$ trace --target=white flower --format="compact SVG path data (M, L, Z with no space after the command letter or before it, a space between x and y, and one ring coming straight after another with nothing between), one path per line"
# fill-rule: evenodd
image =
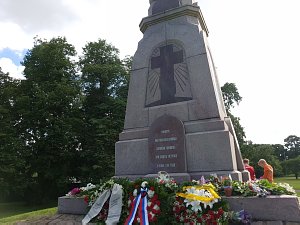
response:
M97 187L91 183L88 183L86 187L86 189L87 191L93 189Z
M137 190L136 188L133 192L133 196L136 197L137 195Z
M148 182L147 181L143 181L145 182L142 182L141 187L144 188L147 186Z
M200 201L196 200L194 201L190 201L186 204L187 208L190 204L192 206L192 210L195 212L202 211L200 204Z
M148 192L148 197L151 198L154 196L155 192L151 190L148 190L147 194Z
M159 210L160 208L156 203L153 208L155 210Z

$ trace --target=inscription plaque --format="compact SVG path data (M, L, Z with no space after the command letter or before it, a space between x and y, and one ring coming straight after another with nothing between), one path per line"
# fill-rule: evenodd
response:
M183 123L175 117L167 115L164 115L153 122L150 128L149 145L150 166L152 173L156 173L160 171L165 171L169 173L182 173L187 171L186 166L185 136L184 127Z

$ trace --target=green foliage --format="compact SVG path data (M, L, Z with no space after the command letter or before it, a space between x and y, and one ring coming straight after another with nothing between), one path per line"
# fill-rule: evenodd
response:
M285 183L271 183L267 180L266 179L262 179L257 182L261 188L263 188L269 191L273 195L295 195L295 191L289 184Z
M225 83L221 88L223 96L223 98L225 106L227 112L230 112L231 109L234 108L235 104L237 104L238 105L242 99L235 84L233 83Z
M78 150L79 142L76 128L79 129L80 123L78 117L78 109L80 106L80 87L78 83L78 76L76 73L76 64L71 60L76 54L75 49L72 45L68 44L65 38L54 38L49 41L37 39L32 49L28 51L22 64L25 66L24 75L27 79L22 81L20 87L20 93L16 100L16 111L18 115L16 126L21 139L24 144L24 153L23 157L26 161L24 177L26 177L27 183L25 195L28 201L40 202L56 196L65 189L61 188L68 183L68 178L76 174L76 160L78 157Z
M276 157L281 161L282 161L286 160L287 156L287 149L283 146L285 145L277 144L275 145L271 145L273 146Z
M231 109L235 107L235 104L239 104L242 99L235 84L233 83L226 83L221 87L225 108L228 115L231 119L237 138L238 142L240 146L244 144L245 142L246 135L245 134L244 127L241 126L239 117L235 117L231 112Z
M232 185L233 189L233 196L245 196L243 197L252 196L256 196L257 194L253 189L251 185L252 184L244 183L246 182L233 181Z
M292 173L295 175L296 179L298 179L300 172L300 156L296 157L298 158L294 158L284 161L283 163L282 161L282 166L287 172Z
M24 171L25 161L22 157L23 154L22 149L23 145L19 138L18 130L17 130L15 125L17 120L15 110L16 99L18 95L18 89L20 85L20 81L12 78L7 74L3 72L0 67L0 144L0 200L4 200L12 196L18 197L22 197L22 193L20 190L23 188L25 180L23 176Z
M79 65L82 72L82 88L84 95L82 111L84 124L83 125L80 139L82 151L80 163L81 173L80 180L90 179L88 181L98 181L99 178L112 176L114 172L114 146L123 127L125 112L129 76L130 60L128 57L123 63L118 56L119 51L114 46L107 44L105 40L100 39L96 42L91 42L86 45L83 50L83 54L80 58Z
M74 46L68 43L65 38L57 37L49 41L35 38L34 47L27 52L22 63L25 68L24 72L25 80L14 80L0 70L0 142L0 199L6 199L13 195L13 199L24 198L31 202L41 202L65 193L66 189L70 182L79 180L83 182L98 181L103 178L113 176L114 164L114 143L118 140L118 136L123 127L125 112L130 70L132 61L132 57L127 57L123 60L118 59L119 50L102 40L88 43L83 50L78 63L73 60L77 57Z
M284 139L284 146L286 150L286 158L289 159L295 158L299 156L300 156L300 137L293 135L291 135Z
M240 119L239 117L236 117L229 112L228 113L228 114L231 119L236 135L239 145L239 146L243 146L241 145L245 144L245 140L246 136L244 129L245 128L241 126Z

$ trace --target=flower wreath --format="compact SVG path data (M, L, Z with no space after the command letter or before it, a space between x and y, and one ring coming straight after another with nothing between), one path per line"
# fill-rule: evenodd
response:
M200 186L185 186L181 189L185 192L175 194L177 195L176 200L173 205L173 213L175 217L177 222L183 223L198 224L218 224L218 222L222 221L223 217L225 216L222 207L214 207L214 204L219 202L220 196L214 191L215 187L211 184L205 184Z
M160 202L158 198L158 194L154 192L156 191L154 187L147 188L148 182L144 181L141 185L141 188L145 188L145 192L143 197L147 198L147 213L148 221L151 222L156 222L157 220L158 214L159 216L161 212L160 209ZM128 207L130 213L132 211L134 207L135 201L139 195L139 187L140 186L136 185L134 190L130 195L128 202ZM134 223L140 223L141 219L139 215L137 214L136 213L133 224Z

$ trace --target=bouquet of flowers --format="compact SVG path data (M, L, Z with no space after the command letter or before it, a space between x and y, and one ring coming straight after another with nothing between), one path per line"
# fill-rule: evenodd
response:
M204 184L200 186L195 185L191 186L185 186L181 189L184 191L177 194L176 200L173 205L173 212L177 222L179 223L198 224L225 224L228 219L227 214L223 208L224 203L222 202L220 197L215 191L215 187L211 184Z

